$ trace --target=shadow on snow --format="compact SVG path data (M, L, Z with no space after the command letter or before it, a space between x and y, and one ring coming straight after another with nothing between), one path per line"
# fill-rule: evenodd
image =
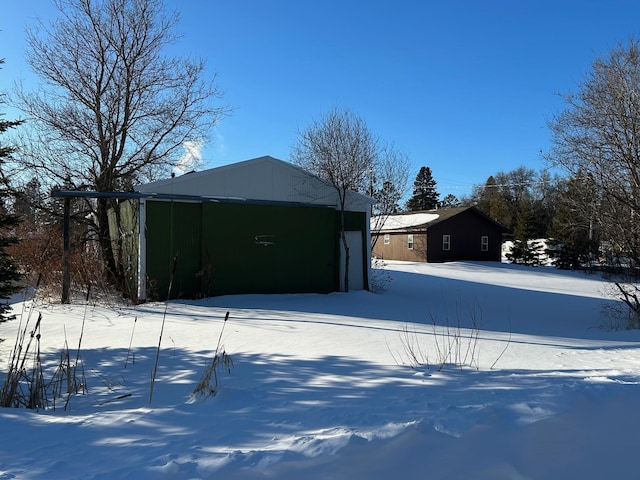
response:
M90 473L92 465L109 465L108 473L97 472L84 478L156 478L161 473L171 476L204 475L255 467L283 460L297 461L312 455L330 455L347 445L392 436L420 419L433 434L457 437L496 414L507 420L527 424L571 408L564 399L567 389L580 389L585 395L598 396L598 381L614 382L621 389L638 382L636 377L614 376L608 370L580 371L493 370L483 371L445 366L444 371L414 370L407 367L383 365L341 356L305 359L283 355L233 354L235 367L229 376L223 372L218 396L192 399L191 394L212 353L170 347L161 352L152 405L148 404L150 380L156 349L147 347L130 352L127 366L127 349L94 349L81 351L87 377L88 395L71 398L68 411L35 412L13 409L0 409L0 423L16 433L0 452L0 465L9 469L14 461L26 455L36 459L41 448L54 452L44 458L60 458L55 464L35 463L27 474L34 476L48 472L63 472L70 465ZM33 430L14 427L11 423L32 424L42 440L33 445ZM79 442L87 446L74 451L66 442ZM522 389L527 390L527 404L522 404ZM195 471L207 463L210 472ZM585 383L585 376L599 380Z

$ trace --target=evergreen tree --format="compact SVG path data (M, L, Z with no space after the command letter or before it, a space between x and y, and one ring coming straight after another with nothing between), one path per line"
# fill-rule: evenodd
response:
M394 214L399 211L399 205L398 203L402 195L392 182L386 181L382 184L382 188L373 192L373 196L377 201L374 210L375 214L385 215Z
M19 218L14 215L0 213L0 299L5 300L9 299L12 294L20 290L19 282L22 277L15 260L6 250L5 248L18 242L17 236L5 232L19 225ZM0 322L15 318L15 316L7 314L11 308L7 301L0 303Z
M542 244L536 241L519 240L515 240L511 252L506 255L507 259L514 264L520 264L530 266L539 266L543 264L541 256L542 256Z
M560 191L557 208L553 220L553 227L551 233L556 240L555 259L556 266L561 269L580 269L598 257L600 240L600 227L597 221L601 201L598 195L595 183L589 176L578 172L566 181Z
M546 172L537 173L531 169L522 166L508 172L500 172L489 177L484 185L474 187L470 202L491 218L499 222L511 230L515 239L526 240L537 238L547 238L549 233L558 204L559 179L550 177Z
M30 224L32 228L36 228L40 226L41 220L45 209L46 197L42 191L40 181L34 177L21 188L14 188L14 192L15 198L13 208L15 214L20 216L21 220L26 224Z
M11 232L19 223L19 218L15 215L9 214L4 204L0 204L0 299L7 300L14 293L20 289L19 282L21 276L16 260L5 250L10 246L18 242L17 237ZM8 196L8 180L3 169L4 159L10 156L14 150L12 147L7 146L0 142L0 199L5 200ZM9 315L10 307L8 302L0 302L0 322L14 318L14 315ZM0 119L0 134L22 123L21 121L8 121ZM1 95L0 97L0 104L4 103ZM0 64L5 62L0 58Z
M436 183L432 175L431 168L423 166L419 171L414 182L413 193L407 202L406 205L407 210L412 211L429 210L436 209L439 204L439 194L436 190Z
M503 185L498 184L498 182L493 175L486 180L485 185L474 189L474 197L477 198L476 205L481 211L491 218L503 224L508 228L511 228L511 214L508 199L504 192Z
M451 194L447 194L443 199L441 203L440 204L440 208L448 208L459 207L461 203L455 195Z
M515 239L525 241L539 237L537 221L533 206L530 202L522 202L516 206L515 217L513 223L513 235Z

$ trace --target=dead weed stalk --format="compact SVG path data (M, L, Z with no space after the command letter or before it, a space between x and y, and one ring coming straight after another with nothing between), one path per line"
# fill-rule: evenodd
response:
M399 355L392 354L394 361L399 365L408 365L414 369L429 368L433 367L439 372L448 367L454 367L458 368L469 367L480 370L480 335L483 322L482 310L479 305L475 305L463 312L461 308L457 308L456 317L453 322L447 313L444 318L444 322L440 322L437 316L430 312L432 342L430 350L421 343L420 334L415 327L404 326L400 335L402 351ZM491 365L489 369L493 369L509 347L512 335L511 330L511 324L509 320L509 336L503 349Z
M219 379L218 368L223 367L229 375L233 367L233 363L232 359L223 348L221 352L221 345L222 337L229 315L227 311L224 320L213 357L211 361L206 367L191 396L216 396L219 386Z
M421 344L419 334L415 328L411 329L406 324L400 334L403 351L399 359L394 356L396 363L407 364L414 369L435 367L440 372L447 366L479 368L479 359L480 353L479 344L480 326L482 322L482 310L476 304L463 315L460 308L457 309L456 316L453 322L448 313L444 315L444 321L440 322L437 316L430 312L432 346L431 355L427 348Z
M86 381L80 355L82 338L87 312L85 308L78 348L75 355L75 362L71 362L69 350L65 331L65 344L61 353L59 362L51 381L45 383L40 350L42 314L40 312L32 329L30 327L34 301L24 321L24 308L21 316L15 343L10 356L7 373L0 392L0 407L9 407L35 409L45 409L50 407L49 396L54 410L56 405L56 399L62 397L66 392L65 411L69 403L72 394L86 393ZM90 288L87 292L87 304L89 296Z

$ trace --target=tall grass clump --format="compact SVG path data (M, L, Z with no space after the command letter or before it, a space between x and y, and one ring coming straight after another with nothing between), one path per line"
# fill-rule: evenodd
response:
M61 352L59 362L51 380L45 382L41 356L41 325L43 318L42 314L38 313L37 319L32 327L33 305L33 299L25 319L25 312L24 307L22 312L14 346L11 352L6 375L0 391L0 407L8 407L36 409L56 408L56 399L66 396L64 407L66 411L72 394L86 394L86 381L81 356L81 344L87 312L86 305L83 319L80 337L73 361L65 334L65 344ZM87 305L90 292L88 288L87 293Z
M40 354L40 344L41 334L40 327L43 315L39 314L33 328L29 327L30 322L28 318L24 325L20 325L10 357L7 373L0 392L0 407L10 407L36 409L45 408L47 404L46 390L43 378L42 366Z
M23 407L35 409L44 407L46 403L46 393L44 386L40 353L40 342L41 334L40 327L43 315L39 314L34 326L30 330L29 326L33 312L33 301L24 322L25 315L24 304L20 317L20 321L14 345L10 355L7 371L0 393L0 407ZM34 298L42 278L40 274L35 286Z
M212 360L206 367L192 395L205 396L216 396L219 386L219 378L218 369L223 367L229 375L234 364L231 358L221 346L222 337L229 315L228 311L225 316L216 347Z

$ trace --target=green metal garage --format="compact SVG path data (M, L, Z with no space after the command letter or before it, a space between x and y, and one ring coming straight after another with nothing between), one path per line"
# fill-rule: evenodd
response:
M339 234L340 228L336 194L330 186L302 169L271 157L259 158L139 186L135 189L144 197L139 200L139 249L138 294L140 299L166 299L173 274L170 298L197 298L218 295L245 293L293 293L312 292L325 293L342 290L343 265ZM352 191L346 218L350 255L349 276L351 289L366 289L368 285L370 258L369 235L369 213L372 199Z

